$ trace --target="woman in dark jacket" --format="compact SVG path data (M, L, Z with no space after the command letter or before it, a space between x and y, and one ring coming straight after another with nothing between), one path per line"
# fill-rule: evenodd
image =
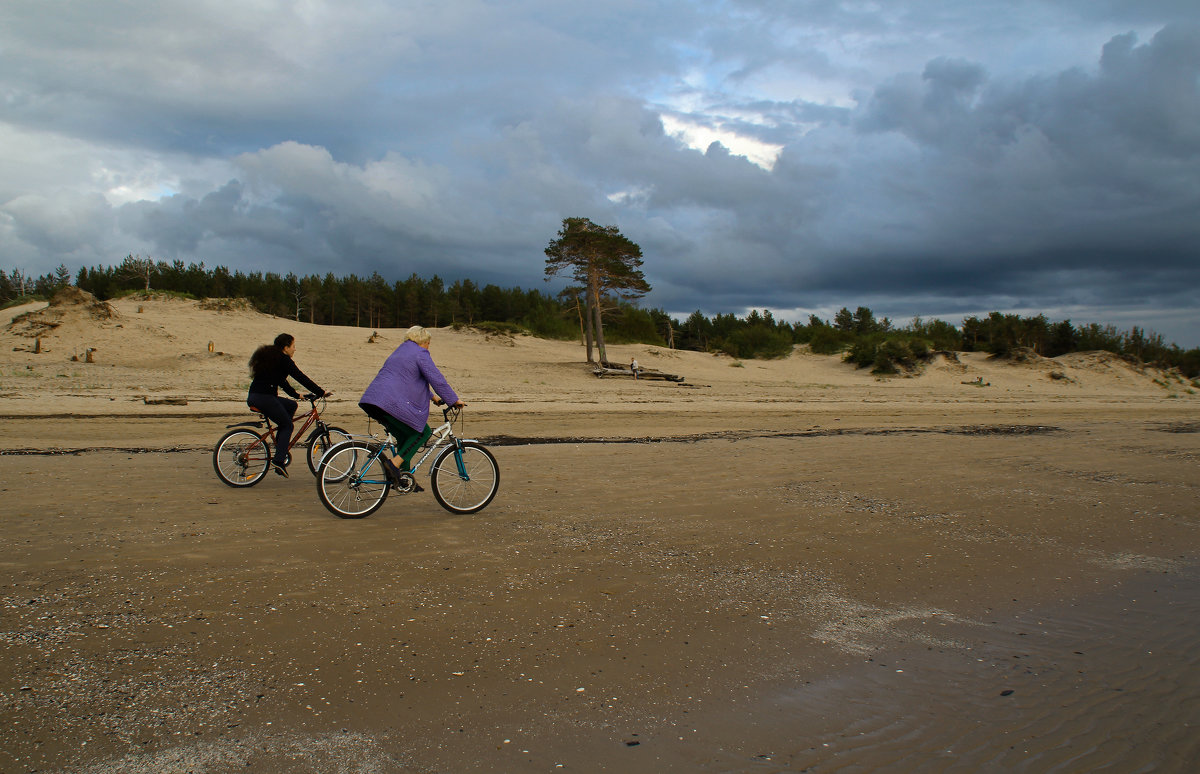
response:
M295 398L300 398L299 394L287 381L290 376L314 394L324 396L330 395L299 370L292 358L296 348L294 336L281 332L275 339L273 344L260 346L250 358L249 365L252 379L247 396L247 405L259 411L277 424L276 445L272 466L277 474L287 477L287 462L289 445L294 427L292 418L298 407L296 400L278 397L278 388Z

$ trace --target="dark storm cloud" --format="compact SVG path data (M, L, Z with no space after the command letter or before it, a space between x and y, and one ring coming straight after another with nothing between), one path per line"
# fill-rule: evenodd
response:
M816 205L815 217L801 217L793 229L775 231L777 236L820 251L812 258L776 238L776 291L770 303L787 308L792 293L812 298L827 290L850 298L856 289L864 293L918 294L941 291L950 296L1021 295L1029 299L1058 297L1067 292L1111 305L1130 293L1127 277L1136 276L1147 290L1139 299L1151 305L1156 293L1200 286L1197 261L1200 158L1197 153L1200 32L1195 26L1168 27L1143 46L1124 34L1106 44L1097 73L1074 70L1024 80L995 82L981 65L962 60L932 59L921 74L898 75L879 86L854 114L857 145L844 144ZM810 243L811 225L836 219L833 208L848 208L854 215L836 228L837 242ZM723 278L706 287L714 293L750 296L737 279ZM819 174L793 180L797 200L819 183ZM787 150L812 164L821 154L804 152L805 139ZM1050 279L1069 271L1070 289ZM789 174L784 166L773 177ZM755 273L746 282L762 281Z
M1199 245L1200 227L1191 215L1200 203L1200 92L1200 27L1168 27L1145 46L1134 46L1129 36L1118 36L1105 46L1098 75L1075 71L1014 83L986 84L984 71L968 63L934 60L918 81L908 79L879 88L868 103L858 129L867 133L894 131L911 140L921 157L922 189L938 207L926 213L924 236L943 240L934 252L948 253L959 244L959 261L985 257L1002 260L1017 274L1053 260L1051 265L1111 269L1176 265Z
M468 0L437 3L82 2L57 4L12 0L0 8L0 248L7 262L41 272L58 264L113 263L128 252L256 270L462 277L505 285L542 286L542 249L568 215L614 224L642 246L654 291L645 301L673 312L817 311L866 303L891 316L1041 308L1128 315L1190 344L1196 344L1200 182L1200 11L1193 3L1010 0L969 4L922 0L873 5L832 0L567 4L538 0L501 5Z

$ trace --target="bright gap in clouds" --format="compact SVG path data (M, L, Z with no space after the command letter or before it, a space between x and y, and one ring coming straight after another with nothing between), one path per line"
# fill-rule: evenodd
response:
M713 142L718 142L732 154L744 157L767 172L772 170L784 146L766 143L722 128L704 125L667 114L660 114L660 119L667 135L678 140L690 148L705 152Z
M105 198L113 207L140 201L158 201L172 196L179 193L175 186L165 183L150 183L142 185L118 185L104 192Z

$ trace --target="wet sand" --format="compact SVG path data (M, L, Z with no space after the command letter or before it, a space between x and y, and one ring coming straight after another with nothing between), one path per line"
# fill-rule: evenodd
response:
M963 636L966 647L917 646L869 658L867 663L764 700L762 731L753 735L766 752L760 758L784 762L786 771L824 770L1021 771L1194 771L1200 751L1196 737L1200 688L1195 621L1200 613L1200 586L1195 578L1148 573L1067 603L1043 605L982 620Z
M321 507L306 473L234 491L215 480L207 449L237 412L216 405L189 418L8 419L2 445L4 651L0 697L0 770L117 772L670 771L1019 770L1191 771L1198 756L1197 632L1200 418L1191 404L915 406L882 405L608 406L602 423L571 407L481 405L465 434L496 441L502 492L484 513L462 517L443 512L428 492L390 498L378 513L362 521L337 520Z

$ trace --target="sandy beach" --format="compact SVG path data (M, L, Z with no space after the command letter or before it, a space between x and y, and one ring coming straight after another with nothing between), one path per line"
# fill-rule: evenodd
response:
M0 311L0 512L3 516L0 771L25 772L901 771L1192 771L1200 757L1200 639L1194 623L1200 610L1200 390L1185 380L1102 353L999 362L979 353L944 353L913 377L883 378L802 349L779 361L753 361L639 345L610 347L610 359L681 375L683 383L592 376L578 344L437 328L430 352L467 404L461 434L488 443L501 465L500 495L479 515L451 516L427 492L393 496L366 520L339 520L323 508L304 466L241 491L222 485L213 472L210 450L228 424L246 420L247 356L282 330L296 335L298 366L334 393L325 417L355 434L368 429L356 401L401 332L310 326L227 305L172 299L124 299L108 306L34 304Z

